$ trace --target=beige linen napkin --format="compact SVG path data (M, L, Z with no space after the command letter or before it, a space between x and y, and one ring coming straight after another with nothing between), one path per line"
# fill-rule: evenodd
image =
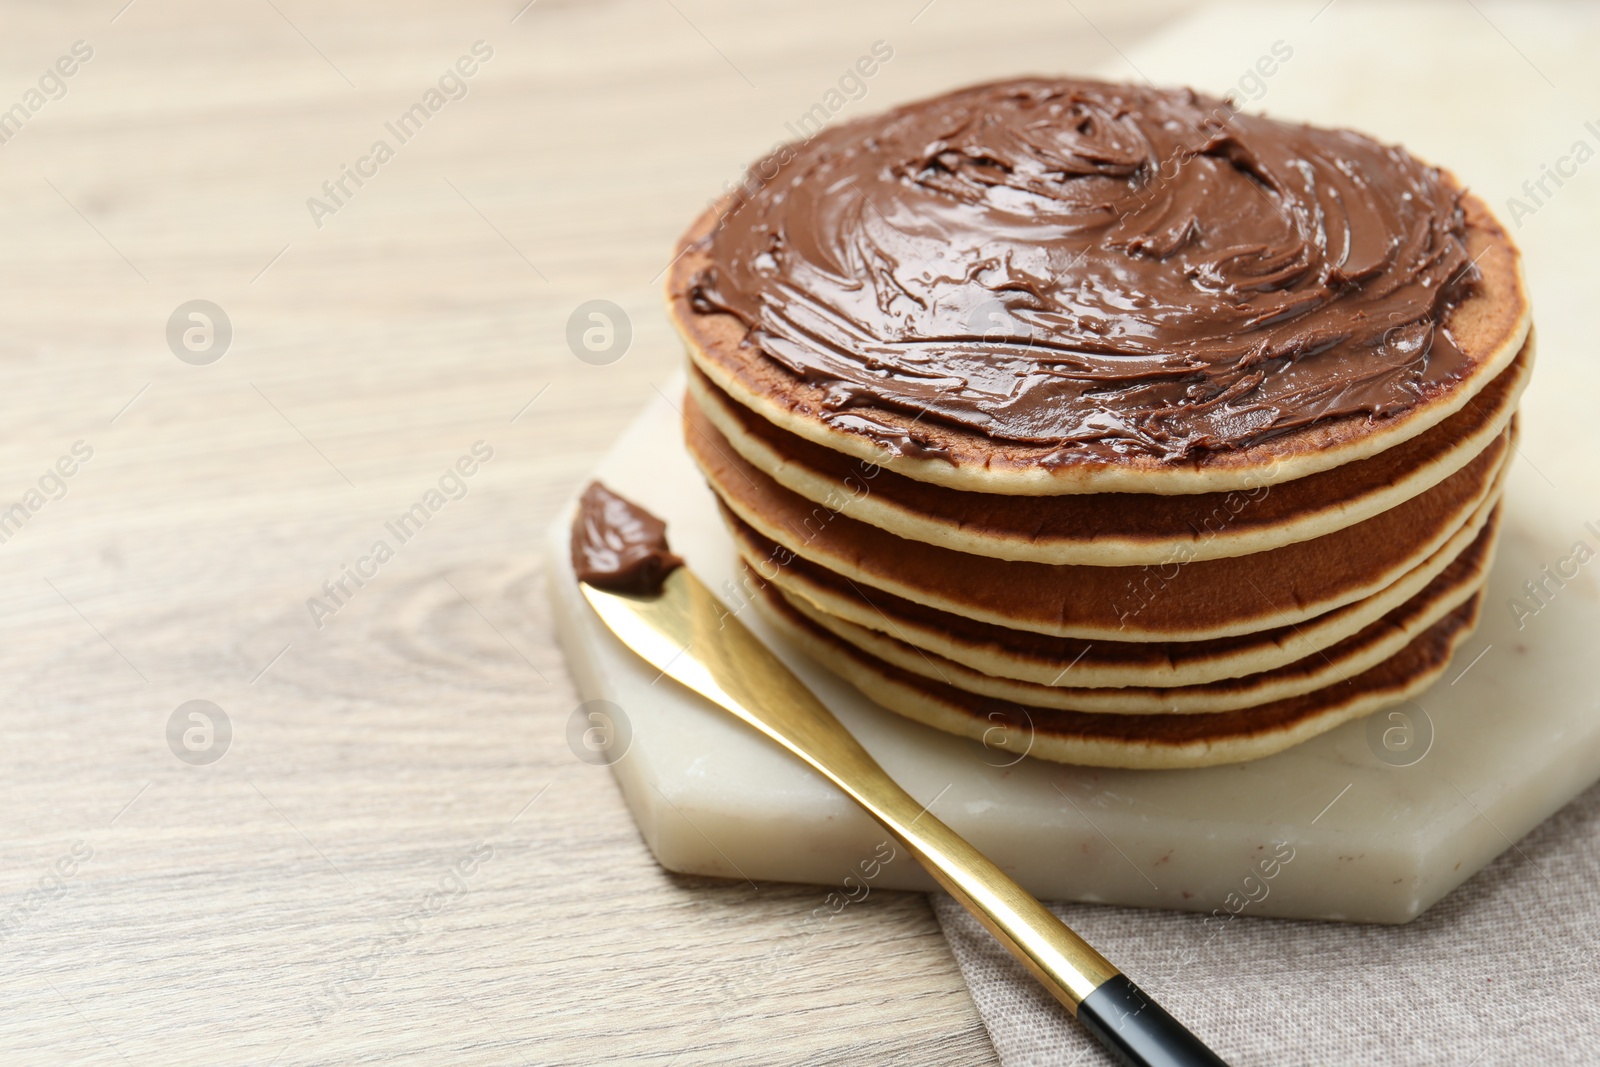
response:
M1053 905L1051 909L1235 1066L1262 1064L1443 1064L1466 1065L1600 1063L1600 797L1596 785L1421 917L1406 926L1365 926L1237 917L1220 926L1200 915L1089 905ZM1003 1067L1097 1066L1111 1062L1058 1005L948 895L936 894L932 901Z

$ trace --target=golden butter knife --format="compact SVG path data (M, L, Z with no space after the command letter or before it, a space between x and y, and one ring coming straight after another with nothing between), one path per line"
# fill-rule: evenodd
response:
M1219 1065L1224 1062L990 860L930 813L892 779L805 685L679 561L666 553L664 537L652 566L668 572L663 582L643 582L644 591L614 592L581 581L582 592L606 624L626 645L658 669L743 720L821 773L871 814L1056 997L1119 1062L1131 1067Z

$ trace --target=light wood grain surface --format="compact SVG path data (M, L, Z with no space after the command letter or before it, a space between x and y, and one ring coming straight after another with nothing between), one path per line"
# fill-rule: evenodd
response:
M1108 69L1172 7L1026 4L1039 29L1023 33L962 0L741 5L721 0L315 4L302 0L103 0L3 6L0 109L22 103L21 129L0 145L0 511L21 502L27 518L0 546L0 678L6 694L0 765L0 1060L9 1063L988 1063L993 1055L924 897L877 892L808 937L799 930L821 890L687 881L663 874L642 846L607 772L575 759L564 737L576 699L549 631L536 533L680 356L658 307L659 278L678 230L881 39L895 51L842 115L1013 71ZM632 346L617 363L590 366L567 349L567 317L589 299L614 300L632 319ZM194 298L220 305L234 334L220 361L190 366L167 347L168 316ZM168 746L168 718L191 699L223 708L233 735L216 763L190 766ZM384 530L478 441L494 454L404 545ZM493 53L404 145L384 131L481 40ZM381 538L396 552L318 629L306 604ZM305 202L382 137L395 153L317 224ZM45 473L78 444L93 455L59 483ZM76 44L93 54L65 78L44 77Z

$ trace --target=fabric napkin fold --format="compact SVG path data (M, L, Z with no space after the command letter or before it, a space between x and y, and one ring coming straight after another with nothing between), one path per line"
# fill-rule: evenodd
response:
M1224 923L1200 915L1082 904L1051 904L1051 909L1234 1066L1262 1064L1447 1064L1464 1065L1596 1063L1600 1057L1600 840L1600 785L1590 789L1418 919L1404 926L1375 926L1236 917ZM959 904L943 893L932 896L937 914L1003 1067L1089 1067L1113 1062Z

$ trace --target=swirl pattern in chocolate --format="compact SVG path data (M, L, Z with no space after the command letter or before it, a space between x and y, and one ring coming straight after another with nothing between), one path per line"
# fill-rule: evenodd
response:
M696 314L730 313L745 324L749 346L826 391L823 416L839 430L867 435L905 453L905 424L887 426L873 412L899 412L1027 446L1044 446L1047 465L1142 454L1174 461L1232 449L1327 418L1400 414L1469 375L1474 363L1451 338L1450 312L1473 292L1478 276L1467 251L1460 191L1445 174L1369 137L1240 114L1225 102L1189 92L1066 80L1022 80L979 86L823 131L751 168L757 175L702 244L711 264L693 280L690 296Z

